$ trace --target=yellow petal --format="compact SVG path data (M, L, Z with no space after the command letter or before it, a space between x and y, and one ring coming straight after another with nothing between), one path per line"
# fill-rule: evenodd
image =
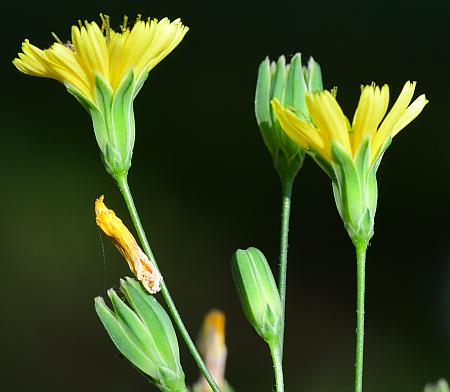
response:
M92 75L86 73L85 71L79 63L77 58L72 50L65 46L59 43L54 43L52 47L46 50L48 62L48 67L56 74L58 79L64 83L68 83L76 88L87 97L92 100L94 99L93 92L93 80Z
M141 60L137 66L138 70L144 70L147 72L157 65L162 60L181 42L188 30L188 28L182 25L180 18L172 22L171 22L166 18L159 22L155 29L154 37L151 45L147 49Z
M311 125L299 119L293 112L286 108L275 98L271 102L275 114L278 119L283 130L289 137L306 150L313 150L319 153L327 160L331 160L331 148L329 140L323 137L325 135Z
M424 94L420 95L406 110L399 119L395 125L390 136L394 137L401 130L405 127L418 116L429 101L426 98Z
M53 75L49 71L46 65L46 57L45 52L30 43L29 40L25 40L22 44L22 53L17 54L19 57L13 60L13 64L22 72L34 76L46 77L53 78Z
M307 95L307 104L311 116L318 129L331 141L336 141L350 155L352 154L352 150L348 133L349 130L345 116L335 98L329 91L324 91Z
M107 48L106 39L99 27L95 22L87 23L86 21L85 26L72 26L72 41L78 62L93 82L95 73L101 74L105 79L109 80L109 58Z
M181 41L188 30L178 18L172 22L168 19L143 21L138 19L131 30L123 26L121 33L110 30L108 17L102 16L104 24L101 29L95 22L86 22L81 26L73 26L71 32L72 44L66 46L58 39L50 49L42 50L32 45L26 40L22 46L22 52L12 61L18 70L30 75L52 78L64 83L72 85L90 100L94 101L95 74L100 74L108 81L113 91L117 89L124 77L130 70L134 70L135 77L139 78L142 73L149 71L174 49Z
M126 260L131 270L137 278L150 293L153 294L159 291L162 278L159 272L138 245L133 236L119 218L115 215L114 211L107 208L103 201L105 196L100 196L95 203L96 223L100 228L111 240Z
M404 113L410 103L414 93L416 82L411 82L407 81L405 84L398 98L374 136L371 146L371 154L372 160L376 159L387 138L391 137L394 127Z
M352 127L354 133L352 143L353 155L354 155L363 141L367 138L372 139L379 125L386 113L389 101L389 89L387 85L385 85L380 89L378 86L372 85L363 87L357 109L354 115Z

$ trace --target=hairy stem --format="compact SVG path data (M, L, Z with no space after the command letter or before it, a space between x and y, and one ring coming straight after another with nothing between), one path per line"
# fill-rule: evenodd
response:
M207 381L213 391L214 392L221 392L205 365L190 336L184 324L171 296L165 280L161 283L161 292L171 316L197 365L200 371ZM124 199L132 219L135 228L146 255L159 271L155 258L151 249L137 211L128 183L126 174L125 174L116 178L117 183Z
M281 357L281 363L283 358L284 331L285 327L286 290L287 270L288 239L290 213L291 199L293 179L281 179L282 189L281 220L280 237L279 273L278 280L279 278L279 290L282 307L282 313L283 317L282 324L282 330L279 341L279 350Z
M365 305L365 266L367 245L367 241L364 240L360 241L355 241L355 245L357 262L357 299L356 297L357 306L356 341L356 351L355 374L355 392L362 392L363 380L363 367L364 345L364 327Z
M276 392L284 392L284 382L283 378L282 359L282 353L279 349L279 341L278 344L269 344L269 346L272 358L275 376Z

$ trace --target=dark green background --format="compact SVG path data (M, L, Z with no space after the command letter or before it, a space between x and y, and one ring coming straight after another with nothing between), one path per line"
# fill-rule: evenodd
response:
M346 112L352 116L362 83L388 83L395 98L406 80L418 80L417 93L426 93L430 101L423 114L395 139L379 170L379 206L376 222L376 233L368 253L365 392L420 392L426 382L450 376L450 277L449 204L450 196L449 51L448 2L413 1L343 2L223 1L199 2L163 1L129 2L84 0L75 2L10 2L3 7L2 74L2 108L1 277L2 287L1 314L0 389L7 391L152 391L144 379L118 357L93 310L93 298L118 283L119 278L129 273L127 266L109 242L101 238L94 222L93 199L105 193L106 201L126 222L130 222L115 185L102 168L89 117L59 83L18 74L10 62L26 37L42 48L51 44L51 31L68 40L70 26L80 19L97 19L100 12L110 13L114 25L118 26L123 14L181 18L191 29L182 44L152 72L136 101L137 139L130 180L152 246L177 304L194 336L205 313L214 306L227 312L228 377L238 392L271 391L271 363L266 349L242 315L232 283L228 260L237 247L258 246L276 267L279 217L279 186L253 116L253 97L258 64L265 56L292 55L298 51L315 57L322 66L326 87L339 86L338 98ZM295 184L289 265L285 372L288 391L343 392L352 391L354 354L354 320L355 266L352 247L334 206L329 179L308 159ZM189 381L197 379L197 370L182 343L182 362Z

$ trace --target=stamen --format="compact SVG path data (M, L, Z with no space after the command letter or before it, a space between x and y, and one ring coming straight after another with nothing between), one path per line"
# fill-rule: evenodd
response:
M123 23L124 24L120 25L120 30L121 28L122 33L126 32L128 28L127 29L128 17L129 16L125 15L124 14Z
M100 12L100 17L102 21L101 31L105 34L106 39L106 43L108 44L110 40L111 35L110 30L111 32L110 23L110 17L101 13Z
M56 41L58 43L62 45L64 45L60 38L55 34L57 33L51 32L51 34Z
M336 86L332 88L330 92L332 96L336 99L337 95L337 90L338 90L337 86Z

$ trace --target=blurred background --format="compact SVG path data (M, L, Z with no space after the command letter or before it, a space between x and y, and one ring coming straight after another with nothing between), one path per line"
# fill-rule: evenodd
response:
M99 12L110 14L114 26L121 24L123 15L180 18L192 29L180 46L152 71L135 104L137 139L129 180L148 235L169 287L192 335L196 335L205 312L216 307L227 313L227 340L229 351L227 377L238 392L270 391L273 379L268 351L242 314L230 274L230 257L237 248L258 246L277 269L280 185L254 119L253 102L258 64L268 55L275 60L280 54L312 56L322 65L325 87L339 86L338 98L345 112L352 116L362 83L388 83L395 98L406 80L418 80L417 95L425 92L431 103L395 140L383 160L379 173L379 203L374 238L368 252L365 375L366 392L421 392L425 383L450 376L450 193L449 54L449 3L444 1L311 2L221 1L80 1L10 2L4 5L4 36L1 67L4 96L2 106L2 171L1 216L2 279L0 370L2 389L10 391L152 391L152 387L118 355L94 312L93 298L118 285L119 278L130 273L126 264L110 243L101 236L94 222L93 202L100 193L125 222L131 223L116 187L102 167L89 116L58 82L20 75L11 64L25 37L41 48L52 44L51 31L68 40L70 28L78 19L99 20ZM355 266L353 248L336 211L329 180L311 160L307 160L295 184L290 236L285 371L287 391L345 392L353 389L355 312ZM190 382L196 381L199 373L181 341L183 367Z

